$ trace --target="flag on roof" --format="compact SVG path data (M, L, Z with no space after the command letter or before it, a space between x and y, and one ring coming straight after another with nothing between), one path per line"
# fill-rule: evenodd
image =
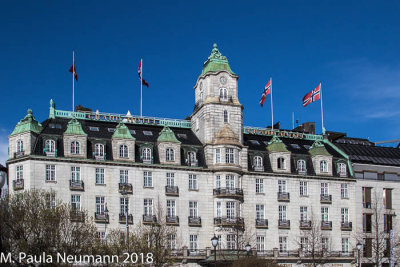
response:
M271 86L272 82L271 79L270 79L265 87L263 92L262 95L260 102L261 107L263 107L263 103L265 102L266 98L266 96L270 94L271 92Z
M321 94L321 82L315 89L306 94L303 98L303 107L307 106L307 105L320 99Z
M76 81L78 80L78 76L76 72L76 67L74 62L73 65L70 67L69 72L73 73L73 75Z
M149 85L142 77L142 58L141 60L138 68L138 73L140 81L141 79L142 85L146 85L144 86L149 87Z

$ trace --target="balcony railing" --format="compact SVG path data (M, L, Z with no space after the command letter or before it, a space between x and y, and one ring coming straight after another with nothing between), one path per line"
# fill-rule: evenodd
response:
M322 194L320 196L320 201L321 203L330 204L332 203L332 195Z
M122 224L126 224L126 214L122 213L120 213L119 216L119 223ZM133 216L132 214L128 214L128 224L133 224Z
M119 192L123 194L132 194L133 192L133 188L131 183L119 183Z
M189 216L188 218L188 222L189 226L201 227L199 226L201 226L201 217L193 217Z
M73 222L84 222L85 218L85 215L83 211L75 210L71 210L70 213L70 220Z
M342 222L341 225L341 230L344 231L352 231L352 222Z
M167 196L179 196L179 190L178 186L165 186L165 190L167 191L165 191Z
M96 223L109 223L109 215L103 212L95 212L95 217L94 219Z
M20 179L16 180L13 180L13 190L15 191L19 190L23 190L24 188L24 179Z
M154 215L143 215L143 224L156 224L157 222L157 217Z
M84 191L84 182L81 180L70 180L70 190L75 191Z
M304 170L298 170L298 174L301 175L306 175L307 174L307 170L303 169Z
M264 170L264 166L253 166L254 171L261 172L265 171Z
M321 230L332 230L332 221L321 221Z
M14 158L19 158L24 156L24 154L25 156L24 151L17 151L19 152L14 152Z
M242 199L243 197L243 190L239 188L218 188L213 190L213 194L218 197L225 197L234 198L238 198Z
M93 154L93 159L100 161L105 161L106 159L106 153L103 154L105 155L96 155L94 152Z
M278 228L281 229L290 229L290 220L278 220Z
M241 217L230 218L224 217L216 217L218 218L214 218L214 223L215 225L224 227L225 226L234 226L243 228L244 226L244 219Z
M299 224L301 230L310 230L312 225L312 222L309 220L302 221L302 219Z
M179 216L166 216L166 224L169 225L179 225Z
M56 149L53 151L46 151L45 147L43 150L44 154L45 155L49 157L57 157L57 149Z
M197 159L193 161L192 159L192 161L190 160L187 161L187 166L196 167L198 166L198 160Z
M277 196L278 201L283 201L287 202L290 201L290 194L287 192L279 192L278 191Z
M268 227L268 219L256 219L256 228L262 228L267 229Z

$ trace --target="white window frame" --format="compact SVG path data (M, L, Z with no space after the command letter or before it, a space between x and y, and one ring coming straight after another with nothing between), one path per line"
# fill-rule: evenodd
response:
M223 117L224 123L228 123L229 121L229 117L228 112L229 111L225 110L223 112Z
M263 167L263 160L261 156L254 156L253 161L254 167Z
M221 150L220 148L216 148L215 153L215 163L222 163L221 160Z
M232 250L236 249L236 235L232 234L227 234L226 239L227 237L227 243L226 241L227 247L228 250Z
M79 195L71 195L71 209L74 211L80 211L81 209L81 196Z
M228 99L228 92L227 88L223 87L218 91L220 91L219 98L220 96L220 100L222 100L227 101Z
M259 220L264 220L265 218L265 206L262 204L256 204L256 219Z
M189 247L190 251L195 252L197 252L198 248L198 235L196 234L190 234L189 239Z
M127 145L125 144L123 144L119 146L119 157L122 158L129 158L129 149Z
M46 181L50 182L51 180L51 182L56 181L56 166L54 165L49 164L47 165L46 166Z
M233 148L225 148L225 163L229 164L233 164L235 163L234 150Z
M174 149L170 147L166 149L166 161L175 161L175 156Z
M17 139L17 145L16 152L19 153L17 152L21 152L25 151L23 149L23 140L19 139L18 141Z
M105 184L105 178L104 180L105 176L105 169L103 168L96 168L95 171L95 184Z
M19 181L19 180L23 180L23 165L19 165L17 166L16 167L16 180Z
M45 194L47 208L54 209L56 206L56 194L53 192L48 192L50 193L46 193L46 196Z
M96 196L96 213L100 214L104 214L105 210L105 197L103 196Z
M349 221L349 209L347 208L341 208L341 223L348 223Z
M285 236L279 236L279 252L283 253L287 252L287 237Z
M45 151L47 152L51 152L49 153L55 152L55 141L51 139L47 139L45 142Z
M188 151L187 154L187 158L189 166L190 165L193 163L195 163L195 165L197 161L196 158L196 152L192 151Z
M76 155L80 154L80 142L76 141L73 141L71 142L70 153Z
M306 171L306 161L302 159L298 159L300 160L297 160L297 169L299 173L305 173Z
M324 207L326 206L322 207L321 208L321 221L324 222L328 222L329 220L329 207Z
M76 166L71 166L71 180L77 182L81 181L80 171L80 167Z
M343 199L347 199L349 198L348 189L348 184L346 183L342 183L341 186L341 198Z
M168 237L168 248L171 250L175 250L176 248L176 234L169 234Z
M277 169L280 170L286 170L286 161L284 157L278 157L277 160Z
M143 201L144 213L145 216L152 216L153 214L153 199L149 198L145 198Z
M128 184L129 182L129 170L127 169L121 169L120 172L120 183L123 184Z
M152 153L151 148L148 147L144 147L142 150L142 160L145 161L151 161L152 155Z
M329 195L329 183L324 182L322 183L321 184L321 195Z
M256 248L257 252L263 252L265 249L265 236L257 235L256 238Z
M150 171L143 171L143 175L144 187L153 187L153 185L152 172Z
M347 172L346 168L346 164L341 162L339 162L338 165L338 171L340 176L345 176Z
M287 193L287 185L286 180L278 180L278 193Z
M98 143L96 143L95 146L95 156L98 157L104 157L104 152L105 154L104 144Z
M306 181L300 181L300 196L308 196L308 182Z
M235 211L236 204L235 206L236 203L233 201L227 201L226 204L226 212L227 218L232 219L236 218L235 213L236 209Z
M349 251L349 238L345 237L343 237L342 240L342 252L344 253L348 253Z
M166 185L169 187L174 187L175 185L175 178L174 173L167 172L166 175Z
M221 188L221 177L222 176L218 175L216 177L216 188L219 189Z
M278 210L279 214L278 215L279 221L287 221L287 207L284 205L279 205Z
M176 202L175 200L167 199L166 207L167 209L167 216L170 217L175 217L176 215Z
M217 218L221 218L222 216L222 207L221 209L222 205L221 202L218 201L216 204L216 216Z
M196 201L189 201L189 217L196 218L198 217L198 202Z
M264 179L260 178L256 178L256 193L264 193Z
M225 176L226 188L229 189L235 189L235 180L236 180L234 175L230 174L228 174Z
M320 163L320 172L323 173L327 173L328 171L328 164L326 160L321 160Z
M120 213L121 215L125 215L125 212L128 212L129 214L129 198L127 197L121 197L120 200Z
M197 175L193 174L189 174L189 190L196 190L198 189L197 184Z
M300 206L300 221L308 221L308 207L306 206Z

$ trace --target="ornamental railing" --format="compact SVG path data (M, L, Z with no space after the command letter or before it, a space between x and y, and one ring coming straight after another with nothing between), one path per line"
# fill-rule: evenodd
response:
M300 229L304 230L308 230L311 229L312 223L310 220L301 220L299 223L299 225Z
M189 216L188 218L188 222L189 226L201 226L201 217L195 217Z
M109 223L109 215L103 212L95 212L95 216L94 221L97 223Z
M166 224L169 225L179 225L179 216L166 216Z
M165 191L167 196L179 196L179 187L177 186L165 186Z
M323 203L327 204L332 203L332 195L325 194L321 194L320 197L320 202Z
M125 213L120 213L119 216L119 223L122 224L126 224L127 219L128 220L128 224L133 224L133 216L132 214L128 214L127 217Z
M133 187L131 183L119 183L119 192L123 194L132 194L133 192Z
M256 219L256 228L268 228L268 219Z
M290 220L278 220L278 228L281 229L290 229Z
M218 197L226 197L239 198L243 198L243 190L240 188L218 188L213 190L213 195L217 196Z
M24 179L16 179L18 180L14 180L13 183L13 190L15 191L19 190L23 190L24 188Z
M278 192L277 195L277 200L280 201L286 201L284 202L290 201L290 194L287 192Z
M75 191L84 191L84 182L81 180L70 180L70 190Z

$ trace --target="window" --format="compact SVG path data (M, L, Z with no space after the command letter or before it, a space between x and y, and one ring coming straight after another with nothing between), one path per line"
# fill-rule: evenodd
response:
M342 224L350 222L349 221L349 213L348 208L341 208L341 222Z
M321 221L325 222L329 221L329 208L327 207L321 207Z
M175 217L176 215L176 204L175 200L167 200L167 217Z
M144 199L144 215L147 216L152 216L153 214L153 199Z
M129 209L129 198L125 197L121 197L123 198L120 198L120 214L122 215L126 215L124 214L128 213Z
M16 152L19 153L24 151L23 148L23 141L22 140L18 140L17 143L17 148Z
M348 184L341 184L341 197L342 199L346 199L349 198L348 191Z
M134 130L129 130L129 132L133 135L137 134L136 133L136 131Z
M388 189L387 188L383 189L383 198L384 208L387 209L392 209L392 189Z
M257 236L256 239L256 248L258 252L263 252L265 249L265 237L263 236Z
M255 156L253 160L254 168L256 170L257 170L263 167L263 161L261 156Z
M216 148L215 153L215 162L217 163L221 163L221 150L220 148Z
M232 219L236 218L235 217L235 202L229 201L227 202L226 203L226 208L227 218Z
M287 252L287 237L280 236L279 239L279 252Z
M193 174L189 174L189 190L197 190L197 176Z
M77 141L72 141L71 144L71 151L70 149L71 154L80 154L80 143Z
M278 211L279 209L279 221L285 221L287 220L287 216L286 212L287 208L286 206L280 205Z
M176 248L176 234L169 234L168 237L168 248L171 250L175 250Z
M100 214L104 214L105 208L105 197L96 197L96 213Z
M80 175L80 167L78 167L72 166L71 169L71 180L76 182L81 180Z
M279 157L277 160L277 168L281 170L282 170L286 169L285 160L283 157Z
M225 110L223 112L224 123L228 123L228 112L229 111Z
M388 233L393 229L393 214L384 214L384 230L387 234Z
M232 148L226 148L225 153L225 157L226 163L230 164L234 164L234 149Z
M45 141L45 151L48 152L52 153L55 152L55 142L56 141L52 140L49 139Z
M196 201L189 201L189 216L195 218L199 217L198 216L198 202Z
M371 189L373 188L367 187L363 187L362 190L362 197L363 207L366 208L371 208Z
M286 181L284 180L278 180L278 193L284 193L288 192L286 190Z
M300 241L300 245L303 252L306 252L308 249L308 238L306 237L301 237Z
M52 209L56 207L56 198L55 193L46 193L45 198L46 196L46 206L48 209Z
M166 185L169 187L173 187L174 185L174 173L166 173Z
M304 181L300 181L300 196L308 196L308 182Z
M81 207L80 195L71 195L71 209L74 211L80 211Z
M308 221L308 208L305 206L300 206L300 222L301 220L303 222Z
M128 184L129 182L129 171L125 169L121 169L123 170L120 170L120 183L123 184Z
M265 216L264 215L264 205L260 204L257 204L256 207L256 219L259 220L264 220Z
M196 153L193 151L189 151L187 154L187 161L189 166L196 166L197 161L196 158Z
M363 253L363 257L372 257L372 240L374 239L370 238L365 238L364 240Z
M342 252L344 253L348 253L349 251L349 239L347 238L342 238Z
M17 166L16 167L16 180L23 180L23 166L21 165Z
M119 157L122 158L127 158L129 157L128 150L128 146L126 145L120 145L119 150Z
M197 251L198 247L198 236L193 234L190 235L190 240L189 247L190 251Z
M321 195L329 195L329 188L328 183L321 183Z
M152 172L150 171L144 171L143 174L144 183L144 187L153 187L152 178Z
M221 202L217 202L216 205L217 203L217 208L216 212L217 214L217 218L221 218L222 214L221 207Z
M234 250L232 249L236 249L236 238L235 238L236 236L232 234L228 234L227 237L227 249Z
M95 171L95 183L98 184L104 184L104 168L96 168Z
M363 216L363 232L366 233L371 233L372 229L372 214L364 213Z
M89 127L89 130L92 131L97 131L98 132L99 131L99 127Z
M116 129L114 128L108 128L108 132L114 133Z
M261 179L257 178L256 181L256 193L263 193L264 191L264 179Z
M235 177L232 175L226 175L226 188L229 189L234 189L235 187Z
M216 188L219 189L221 188L221 180L220 175L217 175L216 178Z
M338 172L340 176L346 176L346 164L344 163L338 163Z
M226 100L224 101L228 100L228 96L227 89L225 88L220 88L220 100Z
M321 160L323 161L320 161L320 172L323 173L327 173L328 171L328 165L326 161L325 160Z
M142 149L142 158L145 163L145 161L147 162L151 161L152 157L151 153L151 149L147 147L146 147Z
M174 150L171 148L167 148L166 151L166 161L172 161L176 160L174 158Z
M102 144L97 143L96 145L95 143L95 156L98 157L104 157L104 145Z
M298 160L297 163L297 169L299 174L305 174L306 172L306 164L305 160Z
M46 181L55 181L55 165L46 165Z
M151 136L154 134L150 131L143 131L143 134L147 136Z
M322 237L321 241L322 245L322 249L325 251L329 250L329 238L327 237Z

